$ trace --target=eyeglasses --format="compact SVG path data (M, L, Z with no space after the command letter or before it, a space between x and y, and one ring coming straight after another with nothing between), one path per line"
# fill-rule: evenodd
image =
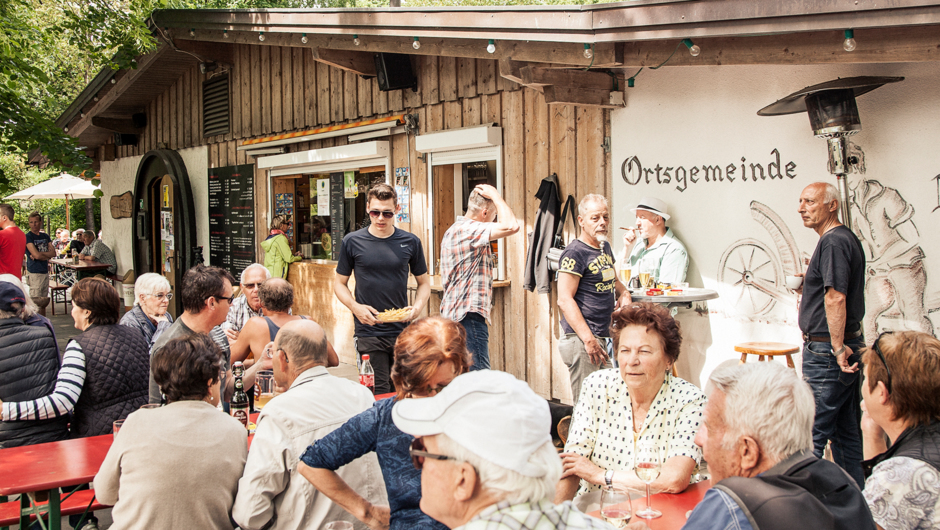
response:
M260 283L249 283L247 284L243 284L243 289L250 290L252 290L260 286Z
M234 295L229 297L225 297L220 295L212 295L214 296L207 297L207 299L213 297L217 299L219 301L225 300L226 301L230 304L232 303L235 297Z
M409 451L414 467L418 470L422 470L425 458L429 458L437 460L458 460L457 458L445 455L431 453L427 452L422 438L420 437L414 439L410 446Z
M880 349L879 344L880 341L883 336L892 334L892 331L886 331L881 333L874 343L872 348L878 356L884 365L887 374L886 387L889 393L891 392L891 380L892 376L885 357Z
M173 299L173 293L157 293L148 295L159 300L165 299L169 301Z
M380 215L386 219L391 219L396 214L392 211L387 211L371 210L367 213L373 218L378 218Z

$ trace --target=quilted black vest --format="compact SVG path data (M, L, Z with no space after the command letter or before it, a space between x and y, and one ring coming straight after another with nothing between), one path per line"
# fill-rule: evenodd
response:
M892 446L886 452L862 463L866 479L870 476L874 467L878 464L892 457L905 457L921 461L930 465L940 472L940 422L936 421L929 424L913 427L905 430Z
M59 368L59 359L55 341L50 330L44 326L31 326L16 318L0 319L0 401L9 402L26 401L40 398L53 392ZM42 420L0 422L0 449L62 440L68 437L68 415L62 417Z
M72 420L71 437L78 438L112 433L112 421L124 418L148 402L149 356L149 346L143 336L138 330L119 325L91 326L74 339L81 347L85 357L86 377Z
M875 524L867 504L855 481L843 470L832 462L818 459L808 452L795 454L758 476L749 478L739 477L726 478L714 486L732 497L748 518L754 530L784 530L803 529L826 530L875 530Z

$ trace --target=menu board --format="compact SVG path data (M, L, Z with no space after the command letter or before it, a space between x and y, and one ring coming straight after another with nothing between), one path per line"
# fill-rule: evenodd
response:
M331 221L332 257L333 260L338 260L340 245L345 234L345 226L344 199L345 191L344 172L330 173L330 195L329 206Z
M209 226L210 240L210 265L217 266L230 272L236 279L240 278L242 271L255 261L254 185L253 187L254 165L242 165L208 169Z

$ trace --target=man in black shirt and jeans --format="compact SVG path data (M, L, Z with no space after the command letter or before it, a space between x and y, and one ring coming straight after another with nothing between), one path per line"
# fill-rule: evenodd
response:
M865 259L860 240L838 220L839 204L838 191L833 184L815 183L806 187L801 194L799 212L806 227L814 229L821 237L806 270L799 313L799 323L803 336L803 377L812 388L815 399L815 418L813 430L814 454L821 458L827 442L831 441L833 460L855 479L860 488L865 487L861 463L863 457L860 427L860 349L865 346L861 326L864 313L864 273Z
M398 336L407 324L419 316L426 306L430 295L430 280L421 242L417 235L395 228L394 216L398 209L397 194L391 186L383 183L370 188L367 198L367 210L372 221L369 226L346 235L341 244L334 285L335 296L354 314L356 347L359 356L370 355L370 361L375 373L375 395L396 391L389 376L394 360L394 346ZM404 322L394 323L381 323L374 317L381 311L408 307L407 283L409 271L414 275L418 286L414 304ZM355 299L347 283L355 270Z

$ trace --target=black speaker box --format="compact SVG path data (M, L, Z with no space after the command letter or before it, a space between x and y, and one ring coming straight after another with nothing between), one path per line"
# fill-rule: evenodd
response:
M404 54L382 53L378 53L374 55L378 83L380 91L388 91L409 88L417 92L417 79L412 68L410 56Z

